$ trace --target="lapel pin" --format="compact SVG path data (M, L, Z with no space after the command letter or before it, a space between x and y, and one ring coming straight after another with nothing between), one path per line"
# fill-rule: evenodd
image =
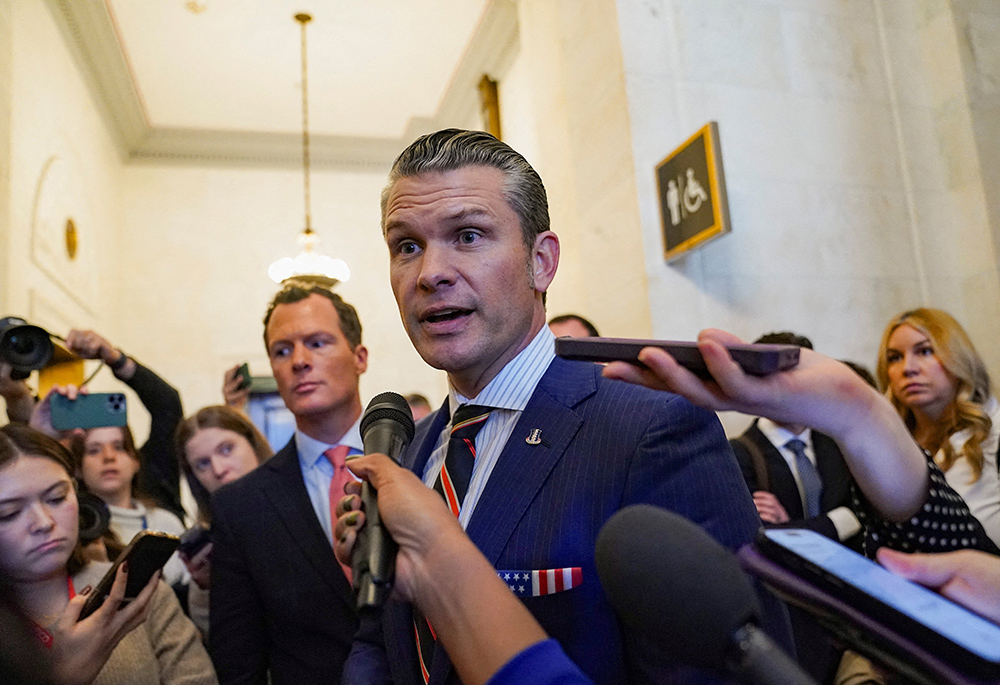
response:
M535 428L530 430L529 436L525 440L526 443L530 445L537 445L542 444L541 433L541 429Z

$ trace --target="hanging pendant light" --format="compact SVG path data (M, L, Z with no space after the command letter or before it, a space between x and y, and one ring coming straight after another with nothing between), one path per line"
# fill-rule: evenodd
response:
M301 276L321 276L336 282L346 282L350 277L350 271L345 261L317 253L316 248L321 239L311 228L310 163L310 145L308 127L308 94L306 24L313 19L310 14L300 13L293 17L301 25L302 99L303 129L303 157L305 226L298 238L302 251L294 258L284 257L271 264L268 270L268 275L273 281L280 283L288 279Z

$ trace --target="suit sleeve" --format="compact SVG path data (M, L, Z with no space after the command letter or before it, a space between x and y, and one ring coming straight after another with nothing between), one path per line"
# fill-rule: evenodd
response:
M712 413L696 407L680 397L664 394L630 464L623 505L649 503L675 512L699 525L722 545L733 551L754 540L760 528L760 520L738 464L717 417ZM623 630L625 638L626 661L631 683L673 682L686 684L718 682L718 678L704 671L678 666L650 643L648 637L627 629ZM762 604L762 628L787 650L793 649L786 611L773 595L758 586L758 595Z
M213 548L211 565L210 626L209 636L210 652L221 683L266 685L269 648L264 609L249 572L243 546L245 542L234 528L240 509L240 501L232 496L239 493L222 491L213 501Z
M137 362L135 373L126 383L137 395L151 417L149 438L139 450L145 460L140 475L142 489L163 506L183 519L185 514L180 501L180 472L178 459L174 446L174 434L178 425L183 419L183 409L178 391L152 371Z
M752 541L760 525L756 510L738 464L717 417L712 413L694 406L678 396L664 394L642 438L630 465L625 489L623 506L638 503L649 503L672 510L699 525L725 546L734 551L744 544Z
M359 628L353 639L351 650L345 663L341 685L389 685L393 683L387 654L384 644L381 614L363 614L360 618Z

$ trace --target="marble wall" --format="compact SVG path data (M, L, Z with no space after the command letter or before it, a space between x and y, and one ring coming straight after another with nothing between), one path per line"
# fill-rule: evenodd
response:
M704 326L727 327L746 337L788 327L810 336L820 350L873 365L880 329L895 312L924 303L947 308L966 324L994 373L1000 373L1000 301L1000 6L991 0L570 0L495 0L517 4L511 53L497 69L505 139L525 154L545 179L563 258L549 297L549 313L582 312L607 335L690 339ZM0 5L0 306L62 332L72 326L96 327L181 388L188 409L219 401L221 370L246 359L256 375L267 374L259 321L274 287L263 273L275 256L294 253L302 220L301 172L284 166L125 161L44 2L18 0ZM378 197L387 169L318 169L313 174L313 216L325 250L347 260L355 276L339 290L360 309L372 363L361 385L365 399L387 388L423 392L438 402L446 391L443 375L421 363L404 335L389 288L385 249L378 230ZM658 161L708 120L719 121L733 232L675 261L664 263L653 169ZM58 215L79 216L80 252L74 261L66 258ZM472 97L437 124L475 126Z
M977 142L963 74L963 43L995 26L996 4L990 15L970 10L969 30L955 24L960 13L950 2L842 0L805 3L775 0L618 0L631 129L654 334L659 337L688 337L704 326L727 327L748 338L772 329L792 329L811 337L819 350L873 365L882 326L894 312L924 304L946 308L963 320L994 370L1000 370L1000 351L988 343L996 337L1000 308L994 239L987 216ZM709 120L719 121L733 232L669 265L663 262L653 167L660 158ZM997 118L982 125L997 135Z

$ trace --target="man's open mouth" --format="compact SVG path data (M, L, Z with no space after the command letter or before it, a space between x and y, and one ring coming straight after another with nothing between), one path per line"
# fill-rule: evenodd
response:
M424 320L429 323L438 323L453 320L471 314L472 310L462 309L450 309L427 315Z

